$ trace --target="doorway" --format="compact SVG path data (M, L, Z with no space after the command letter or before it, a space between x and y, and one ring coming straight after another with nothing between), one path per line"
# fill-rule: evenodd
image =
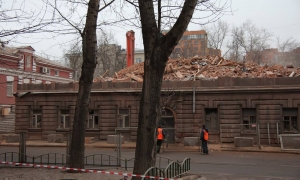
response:
M174 144L175 142L175 125L173 113L170 109L165 108L163 111L162 109L161 122L158 123L163 127L166 137L167 140L169 144Z

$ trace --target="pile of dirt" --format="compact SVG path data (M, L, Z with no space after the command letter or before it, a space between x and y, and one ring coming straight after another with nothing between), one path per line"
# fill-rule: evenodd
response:
M215 56L208 56L204 57L195 57L187 59L169 59L166 66L164 74L163 80L174 81L193 81L199 79L209 79L227 76L228 77L253 78L270 78L291 77L295 77L300 75L300 68L296 68L292 66L284 67L280 65L265 66L261 66L255 63L251 62L238 62L230 60L227 60L221 57ZM113 81L117 82L124 81L133 81L142 82L144 73L144 63L142 62L129 67L123 69L118 72L116 72L114 76L110 77L103 77L95 78L93 82L106 81Z

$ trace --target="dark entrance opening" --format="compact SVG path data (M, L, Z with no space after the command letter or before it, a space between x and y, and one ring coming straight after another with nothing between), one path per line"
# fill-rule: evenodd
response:
M160 125L162 125L163 128L166 135L166 140L167 138L168 143L173 144L175 143L175 132L174 117L172 111L168 109L164 109L162 112L161 120Z

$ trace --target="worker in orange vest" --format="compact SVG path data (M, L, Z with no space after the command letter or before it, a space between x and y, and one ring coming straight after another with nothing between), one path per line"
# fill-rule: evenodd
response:
M202 129L200 135L200 139L202 143L202 154L207 154L208 156L208 148L207 144L208 138L208 128L207 130L204 124L202 127Z
M165 136L164 132L161 126L158 126L157 133L157 153L160 153L160 150L163 139L164 141Z

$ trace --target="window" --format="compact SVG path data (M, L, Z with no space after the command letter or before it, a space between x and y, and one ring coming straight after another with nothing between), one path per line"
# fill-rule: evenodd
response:
M118 116L118 127L130 127L129 118L129 109L119 109Z
M195 40L194 43L194 45L198 45L198 40Z
M98 115L96 110L93 110L89 111L89 117L87 123L87 129L98 129L99 127L99 120Z
M60 110L60 122L58 128L70 128L70 110Z
M136 58L135 61L135 63L139 63L142 62L142 58Z
M26 59L26 67L29 68L31 67L31 56L27 56Z
M42 113L41 110L33 110L33 114L31 127L34 128L41 128L42 117L41 116Z
M59 76L59 71L57 70L55 70L55 76Z
M283 131L288 132L298 132L299 130L298 123L298 119L297 121L298 117L297 118L298 114L298 109L296 108L287 108L283 109Z
M9 97L13 96L13 81L9 81L8 83L7 81L7 96L11 96Z
M242 110L242 124L243 124L242 126L244 130L256 130L256 109L252 108L245 108L243 109Z
M218 113L218 109L208 108L209 109L205 109L205 122L206 128L207 128L212 131L218 131L219 129Z

